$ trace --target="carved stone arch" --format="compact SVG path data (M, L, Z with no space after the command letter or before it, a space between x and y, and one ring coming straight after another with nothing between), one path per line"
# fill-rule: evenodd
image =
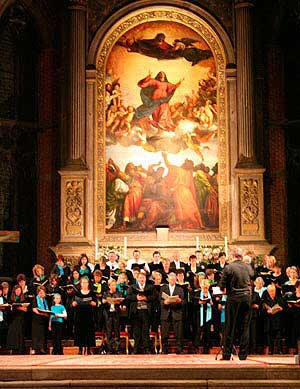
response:
M159 20L176 22L190 28L200 35L207 42L213 53L217 65L218 87L218 104L219 146L218 155L219 171L223 172L219 176L219 232L213 233L201 234L201 241L209 241L218 242L223 241L224 235L231 236L230 224L232 219L230 193L232 163L231 148L232 139L236 139L236 127L232 123L236 122L235 91L235 55L230 39L220 24L206 11L196 6L180 1L164 1L163 5L159 1L140 1L122 9L113 15L97 32L92 42L88 53L87 64L87 143L93 152L93 157L90 157L88 163L93 166L94 176L94 234L100 240L117 244L123 241L122 234L105 234L105 174L104 95L106 59L111 49L122 34L143 22ZM183 243L193 245L197 233L171 232L170 240L182 245ZM131 234L134 245L138 246L155 239L155 233Z

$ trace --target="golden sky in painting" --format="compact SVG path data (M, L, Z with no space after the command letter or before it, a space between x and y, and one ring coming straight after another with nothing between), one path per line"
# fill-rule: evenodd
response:
M135 108L141 104L140 89L137 84L139 80L143 79L151 71L153 78L160 71L164 71L168 78L169 82L175 83L184 77L184 80L173 96L171 103L179 102L185 100L185 95L191 95L192 90L197 91L198 87L198 80L207 78L208 71L215 71L215 62L213 58L201 62L194 66L183 58L172 60L160 60L136 53L131 52L127 52L126 48L116 45L114 45L108 58L106 71L119 79L125 105L133 105ZM191 38L199 40L198 47L202 49L210 49L205 41L200 37L198 33L183 25L178 23L165 21L159 21L145 23L132 29L125 34L126 38L145 39L149 39L154 38L157 33L165 33L167 43L172 44L175 39L187 38Z

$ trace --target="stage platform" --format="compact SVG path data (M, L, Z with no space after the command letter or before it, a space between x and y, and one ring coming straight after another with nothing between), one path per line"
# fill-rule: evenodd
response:
M235 356L233 361L227 361L215 360L215 355L204 355L200 354L188 355L169 354L169 355L94 355L89 356L69 355L56 356L48 355L0 356L0 388L101 388L195 388L199 389L236 388L242 389L253 388L300 388L300 366L295 364L294 356L249 356L246 361L241 361Z

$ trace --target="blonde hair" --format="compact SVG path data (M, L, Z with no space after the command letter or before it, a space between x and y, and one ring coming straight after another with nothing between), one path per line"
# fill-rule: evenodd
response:
M120 279L122 276L125 277L125 282L128 283L128 279L127 275L123 272L124 273L120 273L117 280L117 283L121 283L121 280Z
M269 256L267 262L268 266L274 267L275 263L276 265L276 260L275 256Z
M201 288L206 287L210 287L210 283L208 279L202 279L200 284Z
M42 270L43 274L44 272L44 267L42 265L38 264L37 264L33 267L32 271L34 276L38 276L37 275L36 271L39 269Z
M257 282L257 281L261 281L263 286L265 283L262 277L257 277L254 282L255 286Z
M108 285L109 287L112 283L116 283L117 285L117 281L115 279L111 278L108 280Z

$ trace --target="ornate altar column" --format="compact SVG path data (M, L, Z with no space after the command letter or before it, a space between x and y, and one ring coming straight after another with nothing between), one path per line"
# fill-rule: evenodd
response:
M235 175L234 198L238 200L238 207L234 206L233 211L232 239L238 242L265 241L263 186L263 174L265 169L257 165L256 159L254 142L255 130L254 95L253 50L253 14L254 0L245 1L241 0L235 0L236 38L237 68L237 122L238 126L237 131L237 163L234 170Z
M86 162L86 133L85 129L86 119L86 110L85 101L86 97L85 80L86 50L86 22L87 0L68 0L67 4L69 15L69 54L68 105L68 147L67 164L59 172L61 176L61 222L60 243L70 242L77 243L88 243L91 232L88 223L89 216L87 202L89 192L91 186L88 168Z

